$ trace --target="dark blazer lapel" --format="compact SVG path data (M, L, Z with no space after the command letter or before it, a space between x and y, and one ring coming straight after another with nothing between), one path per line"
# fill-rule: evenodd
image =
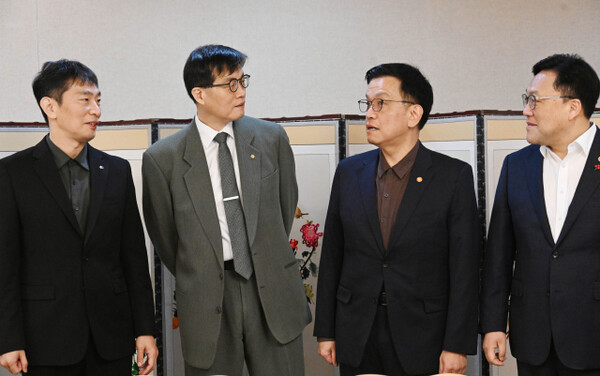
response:
M424 193L431 182L433 174L431 156L430 150L420 144L404 195L401 202L389 241L390 247L397 242L413 213L416 209Z
M255 137L251 122L245 118L241 118L233 124L238 162L240 175L243 207L249 244L252 245L257 231L259 206L261 183L261 165L260 150L252 145Z
M357 170L357 180L359 185L361 201L360 200L374 236L378 248L383 256L384 252L385 254L379 221L376 185L376 175L379 151L379 149L361 155L362 157L363 167Z
M581 211L587 204L591 196L596 190L600 183L600 170L596 170L595 165L598 165L600 160L600 131L596 130L596 134L583 170L582 174L571 203L569 207L565 221L559 237L557 241L557 245L562 240L576 221L577 217Z
M550 227L547 213L545 205L543 183L543 157L538 146L532 149L531 154L527 160L525 165L523 166L525 170L523 176L525 179L531 200L536 214L545 236L550 243L554 245L554 241Z
M105 160L105 156L95 148L88 144L88 153L90 173L90 204L88 216L85 241L87 242L96 222L101 209L109 173L110 175L109 166Z
M185 141L185 149L183 152L183 160L189 165L189 169L184 173L183 178L191 201L201 224L213 248L218 259L223 261L223 257L222 240L211 181L205 154L195 122L194 120L183 132L186 132Z
M33 167L43 183L55 200L73 227L81 235L83 235L82 231L79 226L66 192L65 188L61 180L52 154L45 138L41 142L36 145L32 155L34 159Z

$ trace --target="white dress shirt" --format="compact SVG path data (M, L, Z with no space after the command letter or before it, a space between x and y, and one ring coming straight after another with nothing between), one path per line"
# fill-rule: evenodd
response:
M554 241L557 241L563 226L568 210L581 176L595 136L597 126L592 122L588 130L571 143L568 146L567 154L564 159L560 159L548 146L540 146L540 151L544 158L543 167L543 182L546 211L552 234Z
M205 124L200 121L196 114L195 120L206 158L217 212L222 239L224 261L233 259L232 247L229 232L224 205L219 164L218 151L219 145L213 138L220 132L226 132L229 136L227 139L227 145L231 153L237 185L240 196L240 200L243 206L242 193L237 155L232 122L229 123L219 132Z

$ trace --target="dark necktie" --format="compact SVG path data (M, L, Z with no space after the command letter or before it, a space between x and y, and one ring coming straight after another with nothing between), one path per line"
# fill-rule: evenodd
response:
M222 132L216 135L214 140L219 143L219 149L218 154L224 205L231 243L232 247L234 266L235 271L245 279L249 279L253 272L252 260L251 259L243 211L236 181L233 163L231 154L226 142L229 134Z

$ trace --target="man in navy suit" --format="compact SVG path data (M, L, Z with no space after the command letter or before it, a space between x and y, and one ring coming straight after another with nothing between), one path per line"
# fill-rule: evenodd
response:
M481 309L481 327L485 335L483 345L486 357L491 364L501 366L506 357L507 316L509 320L511 352L516 358L520 375L600 375L600 136L594 123L589 121L600 94L599 78L590 65L576 55L552 55L533 66L534 77L523 96L524 114L527 120L527 140L531 145L505 157L494 202L485 257Z
M368 84L365 99L359 101L360 110L366 113L366 129L368 141L379 148L341 161L335 175L326 222L318 286L314 335L318 338L320 355L333 365L340 364L341 376L369 373L392 375L417 375L444 372L466 372L466 354L476 353L479 246L479 231L472 168L466 163L429 150L419 142L419 132L427 121L433 102L433 93L430 84L417 68L405 64L383 64L370 69L365 76Z
M86 66L76 61L61 60L45 63L32 84L38 104L49 127L49 134L36 145L0 160L0 365L15 374L21 371L33 376L67 376L131 375L131 358L137 347L140 374L150 374L158 354L154 339L154 304L143 231L130 169L128 162L95 149L87 143L94 138L101 112L97 76Z

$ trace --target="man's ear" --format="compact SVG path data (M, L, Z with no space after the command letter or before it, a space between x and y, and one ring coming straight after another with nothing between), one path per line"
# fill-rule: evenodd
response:
M204 89L200 87L194 87L191 91L191 93L197 103L202 104L204 104L204 97L206 93Z
M44 96L40 101L40 106L48 118L49 119L55 119L56 117L56 112L58 104L55 100L47 96Z
M409 128L416 127L417 127L423 115L423 110L422 106L418 104L415 104L410 106L408 113L409 120L408 124Z
M569 112L569 121L573 120L583 113L583 108L580 100L578 99L572 99L571 101L570 99Z

